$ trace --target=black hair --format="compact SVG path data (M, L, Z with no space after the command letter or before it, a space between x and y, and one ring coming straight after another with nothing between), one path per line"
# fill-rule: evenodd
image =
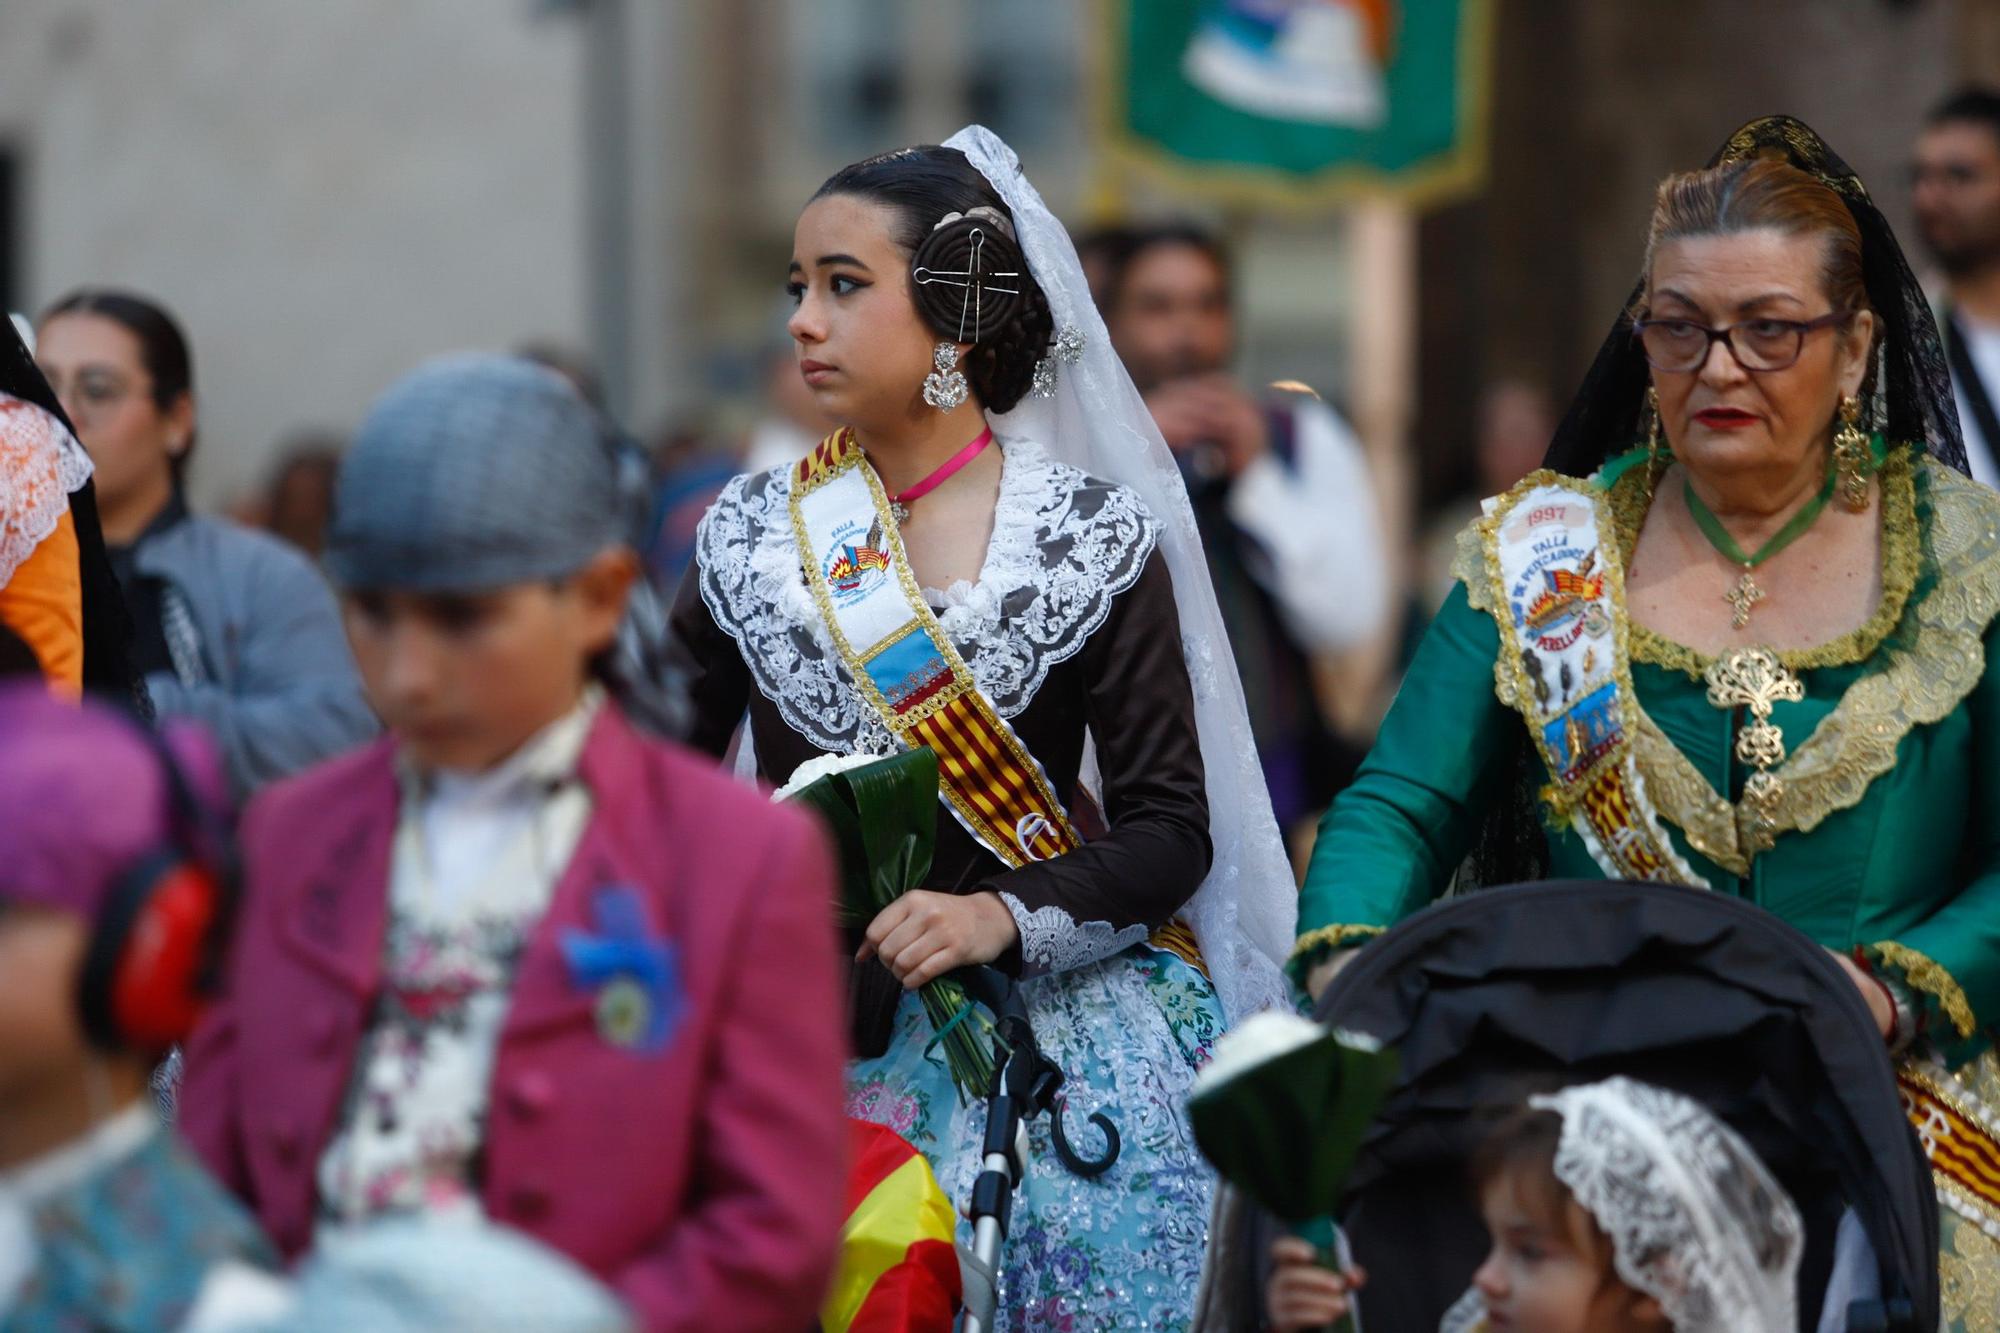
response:
M1926 119L1926 125L1933 126L1950 122L1968 122L1983 125L2000 141L2000 93L1984 85L1966 85L1951 94L1932 109Z
M1011 231L1012 214L988 180L956 149L926 144L872 157L845 167L827 179L812 198L846 194L890 206L899 217L893 240L911 255L911 296L926 324L944 340L973 344L960 365L983 408L1004 413L1016 405L1032 385L1035 366L1048 351L1054 323L1047 301ZM977 327L964 319L964 289L943 283L917 283L916 269L964 272L977 230L981 272L1011 272L1019 275L984 287ZM976 209L992 209L1008 222L1004 229L970 213ZM995 287L1016 287L1016 295L998 293ZM940 226L941 220L954 213L962 217Z
M1105 226L1083 235L1076 246L1092 288L1093 301L1108 317L1117 309L1130 268L1149 251L1166 246L1185 246L1199 251L1213 263L1227 286L1232 272L1231 256L1217 234L1189 219L1173 219L1149 224Z
M91 314L114 321L131 333L139 344L141 359L152 382L151 398L159 412L170 412L180 399L193 393L193 367L189 345L175 318L158 303L129 291L109 289L80 289L65 296L44 310L38 324L66 314ZM182 480L196 444L192 432L183 450L171 462L176 485Z

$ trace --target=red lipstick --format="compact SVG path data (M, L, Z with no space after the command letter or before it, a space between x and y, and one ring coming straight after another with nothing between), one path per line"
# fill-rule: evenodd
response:
M1746 428L1755 424L1760 420L1758 416L1742 409L1727 407L1710 407L1694 414L1694 420L1713 430L1733 430Z

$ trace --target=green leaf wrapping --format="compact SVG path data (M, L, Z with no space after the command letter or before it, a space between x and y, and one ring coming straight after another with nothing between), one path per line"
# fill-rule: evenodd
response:
M838 924L845 927L864 923L873 916L873 900L867 861L858 816L846 791L835 786L831 779L821 779L789 798L815 811L829 834L835 851L839 881L835 913Z
M791 797L818 811L836 845L841 879L838 913L842 925L864 924L902 893L919 886L931 867L935 844L938 795L937 760L934 751L923 746L880 761L820 778Z
M933 867L939 800L938 757L929 747L919 747L877 762L831 774L806 786L792 797L818 811L837 846L841 881L837 917L843 926L865 925L898 897L921 886ZM989 1016L977 1012L952 1025L953 1018L971 1001L957 982L941 978L920 988L923 1006L934 1032L948 1030L940 1045L962 1099L987 1096L993 1079L993 1027Z
M1222 1176L1271 1213L1296 1226L1332 1214L1370 1123L1394 1084L1399 1064L1393 1050L1371 1050L1344 1041L1330 1030L1323 1037L1262 1062L1189 1101L1190 1120L1198 1146Z
M860 820L860 831L878 904L885 906L903 893L920 886L930 872L934 856L939 798L938 760L934 751L920 746L893 758L836 775L835 780L847 782Z

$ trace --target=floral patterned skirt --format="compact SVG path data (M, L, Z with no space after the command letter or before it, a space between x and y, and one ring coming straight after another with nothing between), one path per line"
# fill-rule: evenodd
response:
M1116 1166L1093 1180L1073 1176L1054 1155L1046 1116L1031 1123L1032 1163L1015 1199L1012 1231L1002 1250L999 1328L1010 1333L1087 1333L1117 1329L1181 1330L1190 1323L1206 1246L1214 1176L1196 1149L1186 1117L1185 1096L1223 1025L1221 1007L1206 977L1175 955L1139 944L1095 964L1022 984L1038 1044L1066 1073L1067 1127L1078 1152L1093 1156L1102 1145L1088 1115L1101 1109L1117 1125L1124 1146ZM884 1056L849 1067L849 1113L897 1131L926 1156L953 1202L963 1208L979 1168L986 1110L984 1103L960 1104L941 1053L924 1051L932 1033L914 994L899 1005L891 1045ZM960 1240L970 1246L970 1224L961 1224Z

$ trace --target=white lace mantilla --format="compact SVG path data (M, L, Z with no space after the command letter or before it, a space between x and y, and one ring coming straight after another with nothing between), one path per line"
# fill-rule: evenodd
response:
M1135 582L1157 543L1157 525L1133 492L1053 460L1031 441L1003 441L1003 467L992 538L976 584L961 582L935 596L940 624L963 656L981 689L1003 717L1014 718L1030 704L1050 669L1077 653L1108 616L1114 599ZM833 753L891 753L897 748L883 724L861 698L823 625L800 564L790 518L790 465L732 480L705 516L696 536L699 588L715 622L736 640L753 680L788 724L817 748Z
M93 475L88 455L54 416L33 403L0 393L0 585L4 585L35 550L53 532L68 509L68 497Z
M1674 1329L1690 1333L1788 1333L1796 1327L1795 1277L1804 1234L1798 1210L1748 1145L1704 1107L1676 1093L1617 1077L1529 1099L1532 1106L1556 1111L1563 1119L1553 1172L1612 1242L1616 1272L1628 1286L1657 1298Z

